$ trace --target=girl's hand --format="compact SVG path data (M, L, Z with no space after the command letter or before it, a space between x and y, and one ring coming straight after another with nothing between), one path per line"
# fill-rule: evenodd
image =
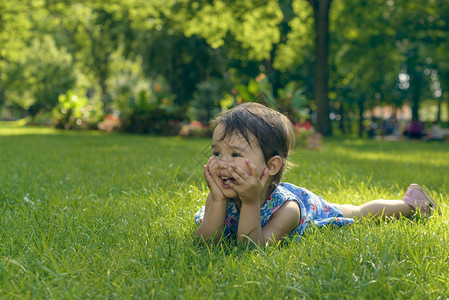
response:
M212 199L214 202L218 201L222 201L227 202L228 200L222 192L218 185L213 178L209 170L209 168L210 162L212 158L209 158L208 162L204 167L203 175L209 188Z
M244 170L231 164L229 170L231 176L235 179L236 183L230 182L231 187L237 192L242 203L248 204L261 203L265 200L264 198L265 186L269 178L268 171L267 167L263 172L262 175L259 179L257 168L255 164L247 159L245 161L251 170L251 174L247 174Z

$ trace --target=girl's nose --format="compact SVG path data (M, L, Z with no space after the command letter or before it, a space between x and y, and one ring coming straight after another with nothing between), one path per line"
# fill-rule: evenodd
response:
M219 167L225 169L227 169L229 165L228 161L222 160L221 159L218 163Z
M218 165L221 169L222 168L226 169L229 168L229 163L230 163L228 159L222 157L221 158L220 157L218 161Z

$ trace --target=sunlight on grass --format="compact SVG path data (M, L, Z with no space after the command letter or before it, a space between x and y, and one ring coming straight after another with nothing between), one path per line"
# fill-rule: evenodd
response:
M29 127L24 126L28 123L29 119L25 118L15 121L0 121L0 136L21 135L26 135L30 134L34 135L51 134L57 134L61 131L51 128Z
M27 123L20 119L19 121L6 122L4 121L0 122L0 136L28 135L72 135L77 133L73 131L67 131L46 127L29 127L24 125ZM86 135L97 135L102 133L98 131L89 131L83 133Z
M31 119L30 117L26 118L25 118L14 121L0 121L0 129L3 128L11 128L22 127L26 125Z
M424 163L429 165L438 166L449 166L449 161L442 159L447 155L444 153L436 153L432 151L426 152L428 151L420 152L424 155L417 157L415 153L411 152L406 154L397 155L399 154L397 152L371 151L365 151L361 152L356 149L352 150L344 147L337 147L339 146L333 148L336 154L350 156L352 159L356 159L362 161L375 161L389 163L387 162L416 163ZM425 155L426 153L429 155Z
M0 136L24 135L46 135L51 134L53 135L60 134L59 130L58 130L51 128L26 127L11 127L1 128L0 126Z

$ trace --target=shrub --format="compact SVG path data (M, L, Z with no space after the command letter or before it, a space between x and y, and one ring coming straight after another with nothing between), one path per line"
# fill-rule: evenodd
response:
M117 115L106 115L103 120L98 125L98 129L103 130L101 131L111 132L116 130L120 128L121 124L120 119Z
M66 94L63 94L58 97L58 105L53 110L53 124L56 128L69 129L89 129L96 128L96 126L103 114L101 103L89 103L88 97L76 95L73 91L69 90Z
M306 148L313 150L321 150L322 146L322 136L318 133L316 133L309 120L304 123L304 124L299 122L294 124L294 128L297 147Z
M53 125L53 119L52 114L51 112L47 112L43 110L42 110L32 117L29 117L27 122L26 125L29 126L36 126L49 127Z
M194 94L194 97L191 102L188 113L192 120L196 120L202 123L206 123L214 116L221 111L221 101L224 97L223 89L222 84L219 80L214 79L214 80L203 81L197 85L197 90Z
M143 134L144 133L162 135L177 135L180 129L181 122L184 118L184 114L180 108L166 109L159 107L153 107L153 108L145 110L134 109L129 116L123 119L122 124L122 130L128 132L139 133Z
M151 90L141 90L137 93L136 97L129 100L127 112L121 116L121 130L132 133L164 135L178 135L181 123L185 118L185 113L182 107L173 104L174 96L163 78L158 78L155 83L151 86Z
M183 125L179 133L181 136L192 137L209 137L211 136L211 132L208 126L205 125L198 121L192 121L191 123Z

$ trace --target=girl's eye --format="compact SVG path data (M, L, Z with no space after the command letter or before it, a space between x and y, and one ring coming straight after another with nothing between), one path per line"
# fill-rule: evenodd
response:
M220 156L220 153L218 152L213 152L213 156L216 157Z
M234 153L233 152L232 157L240 157L242 156L237 153Z

